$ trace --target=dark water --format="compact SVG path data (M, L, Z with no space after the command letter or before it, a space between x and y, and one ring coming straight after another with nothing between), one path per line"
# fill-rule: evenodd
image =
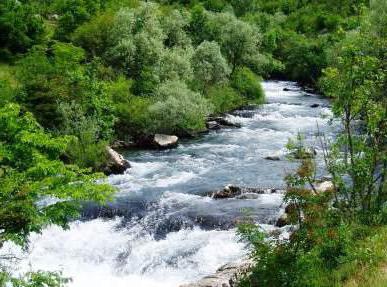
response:
M328 102L315 95L306 94L292 82L265 82L264 87L268 103L258 108L238 111L228 116L230 120L243 126L238 129L224 129L191 141L184 142L176 149L164 151L138 151L125 154L133 168L123 175L109 177L109 181L120 189L115 202L104 208L88 207L84 214L88 220L73 223L70 230L64 231L52 226L39 235L32 235L32 250L20 263L20 270L28 270L31 262L34 269L63 270L64 275L71 276L74 280L71 286L142 286L146 287L161 286L172 287L198 279L213 272L222 264L242 258L247 253L235 234L234 224L240 219L248 217L268 228L274 223L281 209L282 193L263 194L247 199L213 200L203 194L223 188L227 184L253 187L280 188L284 186L283 177L295 166L284 159L285 146L289 138L294 137L300 132L306 135L306 142L318 148L316 137L317 125L329 136L333 136L336 127L327 124L331 115ZM264 157L278 155L283 159L279 161L267 161ZM315 103L320 106L312 108Z

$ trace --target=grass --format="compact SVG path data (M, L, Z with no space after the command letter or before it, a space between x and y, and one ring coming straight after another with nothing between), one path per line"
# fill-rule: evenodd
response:
M337 272L343 276L348 277L342 285L344 287L387 287L387 227L385 226L375 230L374 235L367 238L362 242L355 249L357 260L341 267Z

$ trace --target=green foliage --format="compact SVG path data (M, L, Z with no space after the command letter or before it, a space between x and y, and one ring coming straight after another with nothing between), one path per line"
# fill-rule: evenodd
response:
M257 76L249 69L245 67L236 70L232 78L232 86L243 96L249 100L254 102L259 103L263 102L264 98L264 94L263 90L261 86L261 79Z
M292 32L285 35L287 39L282 48L282 52L284 59L285 67L284 71L289 78L304 83L312 83L318 79L321 74L321 70L326 67L326 49L327 43L324 42L324 38L316 39L312 39Z
M113 107L110 96L106 92L106 84L97 78L98 62L94 62L84 67L79 63L85 59L84 51L81 48L75 47L70 44L57 43L47 47L38 47L29 53L20 63L19 79L24 85L24 92L19 95L20 101L31 111L42 125L48 128L59 128L62 124L62 119L57 107L59 102L69 102L74 101L82 105L85 113L98 119L99 133L99 138L108 139L112 132L112 126L114 122L114 118L112 112Z
M225 81L230 73L230 70L228 66L227 62L223 57L221 53L219 45L215 42L210 42L204 41L198 46L193 55L192 60L192 64L194 71L195 75L195 79L199 81L201 88L205 91L208 87Z
M149 107L150 116L154 121L152 126L153 130L168 134L189 135L199 131L205 130L205 120L212 110L212 108L206 99L201 96L201 95L190 90L188 88L184 83L176 81L166 82L157 88L156 95L159 100L156 103Z
M58 109L62 117L63 124L61 128L61 133L65 135L74 135L70 142L69 147L66 151L66 155L69 161L77 165L82 168L86 168L90 167L96 170L101 170L101 168L106 161L105 148L108 143L101 139L101 127L98 123L99 119L94 116L88 116L84 111L82 106L74 102L68 103L63 102L59 105Z
M38 232L48 224L58 224L65 227L67 222L77 214L78 202L82 200L94 200L100 202L104 201L111 195L113 188L105 184L95 184L96 179L101 178L100 174L91 173L88 169L81 169L74 165L66 165L59 159L66 149L71 137L55 137L46 133L36 122L30 113L22 112L17 104L8 104L0 109L0 183L2 190L0 197L0 241L12 240L20 244L24 243L30 232ZM51 204L45 204L42 200L52 198Z
M220 13L218 14L211 14L208 23L210 32L213 38L220 43L222 50L229 62L233 74L237 67L248 63L257 56L259 50L261 39L261 35L257 27L240 20L231 14L227 13Z
M60 15L57 28L55 38L62 40L68 40L71 33L80 25L90 19L92 15L97 13L102 7L101 7L104 3L104 1L98 0L58 0L54 2L54 8L56 12Z
M78 45L82 47L87 51L93 56L98 56L104 55L107 49L111 46L110 39L110 34L111 30L114 20L114 16L108 12L94 17L88 22L76 29L72 35L72 40Z
M24 53L35 44L38 44L42 39L44 31L44 28L42 16L37 13L33 6L23 1L5 0L0 2L0 59L2 58L6 60L12 57L12 53Z
M238 108L248 103L247 99L240 95L237 91L230 87L226 85L217 85L219 86L214 86L209 89L207 93L207 98L214 108L214 113L219 114L227 112Z
M8 282L12 282L12 286L19 287L44 287L42 286L59 287L66 286L71 280L67 278L63 278L60 273L52 272L47 272L42 271L38 272L30 272L26 274L23 278L18 278L12 277L5 273L0 273L0 286L4 286Z

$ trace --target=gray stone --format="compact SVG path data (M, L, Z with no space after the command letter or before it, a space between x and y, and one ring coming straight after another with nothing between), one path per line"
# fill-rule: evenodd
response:
M109 146L106 147L107 160L106 164L104 168L104 172L109 175L110 174L120 174L124 173L127 169L131 167L130 163L120 154L114 150Z
M221 267L217 270L215 274L205 277L195 283L188 284L179 286L182 287L236 287L239 280L244 276L248 274L251 269L254 265L254 264L251 260L247 260L239 263L233 263L227 264Z
M164 149L167 148L172 148L177 146L178 144L178 137L173 135L155 134L153 138L153 141L156 147Z
M214 121L208 121L206 124L207 129L212 130L217 130L221 129L221 125L218 122Z
M265 189L257 187L242 187L231 185L227 185L221 190L209 193L208 195L214 199L226 199L230 198L249 199L253 199L258 197L255 195L263 194L267 193L267 194L279 192L279 190L277 189Z
M265 159L267 160L276 161L280 161L280 157L278 156L266 156Z

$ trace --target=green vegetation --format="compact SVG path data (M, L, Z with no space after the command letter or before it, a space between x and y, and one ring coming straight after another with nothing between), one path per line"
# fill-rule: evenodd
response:
M106 159L105 146L115 140L135 140L157 133L193 136L205 130L206 119L212 114L224 113L245 105L262 103L264 99L260 81L269 77L292 80L314 87L333 100L333 111L344 127L342 134L330 145L322 138L326 166L333 179L334 189L326 193L314 192L315 166L314 160L300 142L289 146L301 162L297 172L288 176L287 202L293 207L289 215L291 221L299 225L289 242L268 243L256 228L248 225L241 226L241 233L252 243L254 259L258 262L251 275L242 282L242 286L358 286L385 285L386 255L382 242L386 239L387 163L386 147L387 115L386 88L387 6L384 0L270 0L161 0L152 2L135 0L3 0L0 4L0 244L9 239L26 246L29 232L38 232L50 223L65 227L76 216L80 202L87 200L103 202L110 198L113 191L109 185L95 183L104 176L98 173ZM14 278L0 269L0 287L11 281L16 286L63 286L67 281L55 273L31 273L22 278ZM367 270L379 270L380 276L366 276Z
M387 214L387 155L386 142L387 136L386 55L387 34L385 28L385 18L376 20L379 13L386 16L387 2L379 0L373 0L369 10L362 16L360 27L356 30L347 32L338 43L328 50L329 65L324 71L320 81L321 87L325 94L333 98L333 111L342 124L343 132L331 143L324 136L320 137L326 167L332 178L332 188L323 192L318 189L316 183L316 162L312 156L305 156L308 148L303 145L301 135L296 142L290 141L288 147L295 158L301 159L299 167L295 173L287 176L287 190L285 197L290 223L297 225L297 229L291 236L290 241L266 241L266 235L260 232L256 226L243 225L239 228L242 236L250 242L253 250L252 256L257 261L251 275L243 279L240 286L386 286L387 282L385 268L387 260L386 234Z

